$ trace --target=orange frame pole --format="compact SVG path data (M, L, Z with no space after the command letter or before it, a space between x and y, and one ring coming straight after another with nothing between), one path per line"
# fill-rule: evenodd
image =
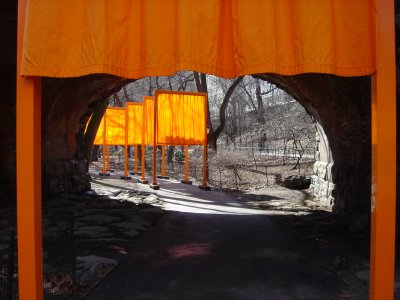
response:
M135 145L134 161L134 173L137 174L138 174L138 145Z
M156 190L160 188L159 187L157 183L157 178L156 171L157 173L156 167L157 139L157 133L158 113L157 94L157 90L154 97L154 120L153 127L154 125L153 136L153 161L152 165L153 173L153 181L151 185L150 186L151 188Z
M131 179L128 174L128 124L129 122L128 111L129 110L125 109L125 127L124 146L124 175L120 177L122 178L120 179Z
M111 171L111 165L110 150L110 145L107 144L106 147L107 154L106 156L107 160L106 165L107 163L107 171Z
M371 105L372 121L372 176L371 199L371 241L370 300L376 300L384 299L389 300L394 298L395 250L396 208L396 81L395 64L394 1L378 0L377 15L376 60L376 72L372 80L372 101Z
M43 270L42 239L41 182L41 78L24 77L20 76L21 70L24 28L25 28L26 0L18 0L17 63L16 94L16 158L17 192L17 215L18 249L18 266L19 300L34 300L43 300Z
M157 185L156 168L156 155L157 149L156 139L157 114L157 109L156 111L157 103L157 99L155 96L154 103L154 122L153 141L153 160L152 164L153 174L153 185Z
M189 162L188 155L189 157L188 145L186 145L185 148L185 174L184 179L185 181L189 181Z
M107 111L105 111L103 118L103 168L102 172L104 176L105 175L107 171L107 153L106 136L106 115Z
M205 137L203 145L203 174L202 185L200 186L199 187L206 190L210 189L207 185L207 155L208 135L207 129L208 123L208 119L207 115L208 111L208 98L206 94L205 99L204 107L205 123L205 127L204 129L205 133Z
M145 155L146 141L147 137L145 133L145 129L147 125L145 112L145 101L144 99L143 106L142 133L142 137L141 158L141 177L139 180L142 184L146 184L148 183L146 179L145 178Z
M161 147L161 176L164 177L165 177L165 147L163 144Z
M142 144L142 156L141 177L142 181L145 181L145 148L146 148L145 144Z
M188 145L185 145L185 168L184 179L180 181L182 182L180 183L188 184L192 184L192 181L189 180L189 156Z

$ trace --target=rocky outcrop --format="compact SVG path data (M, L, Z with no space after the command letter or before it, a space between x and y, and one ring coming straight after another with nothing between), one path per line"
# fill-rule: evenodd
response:
M307 189L310 187L311 182L311 178L309 177L297 175L292 175L287 177L286 177L283 182L283 186L287 187L286 188L298 190Z

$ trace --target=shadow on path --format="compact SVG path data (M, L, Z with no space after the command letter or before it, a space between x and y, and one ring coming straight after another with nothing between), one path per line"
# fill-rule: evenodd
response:
M245 193L227 193L201 190L196 186L183 185L175 181L159 180L161 189L155 192L159 197L168 213L162 218L154 229L131 242L128 254L122 257L119 266L93 290L87 299L208 299L250 300L258 299L368 299L368 284L360 280L356 280L350 283L342 278L347 274L354 274L347 270L351 267L358 267L368 259L368 237L364 233L358 238L356 233L347 232L346 227L336 223L329 213L292 208L258 209L248 201L257 197L270 203L282 201L301 203L304 199L304 194L296 191L289 195L298 199L290 199L287 192L278 190L269 194L257 195ZM138 183L122 181L112 178L97 181L106 183L112 189L124 189L155 193L146 186ZM337 257L343 257L349 261L331 262Z

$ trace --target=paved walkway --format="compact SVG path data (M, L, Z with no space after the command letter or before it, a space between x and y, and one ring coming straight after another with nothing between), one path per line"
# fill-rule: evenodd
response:
M336 272L329 272L322 267L327 258L326 254L311 246L289 237L281 229L278 219L286 217L289 212L262 210L249 207L239 194L228 194L215 191L204 191L195 186L186 186L175 181L160 180L161 189L157 193L168 212L154 229L133 241L127 255L121 258L120 263L88 296L87 300L112 299L128 300L161 299L208 299L250 300L255 299L362 299L351 293L348 286L340 279ZM100 179L101 182L110 184L110 188L120 186L154 192L146 186L112 179ZM276 194L270 196L270 201L280 199L279 190Z

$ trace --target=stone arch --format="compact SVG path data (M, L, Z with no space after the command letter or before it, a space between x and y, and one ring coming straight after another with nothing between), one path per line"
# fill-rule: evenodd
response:
M260 74L255 77L270 81L289 93L304 106L321 126L327 135L332 151L333 159L335 163L332 172L332 177L335 187L333 194L335 201L333 208L336 213L358 213L369 210L370 204L370 77L347 78L330 75L312 74L307 74L292 76L281 76L273 74ZM82 161L82 150L77 137L80 129L85 123L86 118L95 107L128 82L126 79L108 75L91 75L78 78L64 79L45 78L43 86L43 157L45 168L45 189L52 188L56 185L60 185L60 191L77 188L79 181L83 182L81 188L86 188L85 165ZM76 165L66 162L76 159ZM60 182L54 182L54 177L59 177ZM68 186L62 186L66 181Z
M275 84L293 96L312 115L323 130L328 139L334 163L332 170L332 180L335 185L332 196L336 199L332 209L339 214L369 213L370 209L371 163L371 119L370 115L371 87L370 77L339 77L334 75L316 74L304 74L292 76L282 76L274 74L266 74L257 76Z
M334 193L336 200L334 209L338 212L353 212L360 208L369 211L370 191L370 77L346 78L331 75L307 74L292 76L281 76L274 74L259 74L258 77L276 84L290 94L304 106L322 126L330 142L334 161L333 175L336 185ZM77 78L65 79L43 78L43 152L45 184L49 184L47 175L57 173L62 178L68 170L84 169L85 164L81 162L81 150L79 144L79 129L90 111L116 90L125 84L127 80L108 75L99 74ZM0 117L0 173L1 187L14 187L15 179L15 128L9 124L15 124L15 69L17 2L10 1L0 4L0 22L2 26L2 34L0 38L3 44L8 46L0 49L0 58L3 71L0 75L2 90ZM61 179L67 181L84 179L77 170L72 176ZM396 1L396 15L398 11L400 1ZM66 160L75 161L67 164Z

